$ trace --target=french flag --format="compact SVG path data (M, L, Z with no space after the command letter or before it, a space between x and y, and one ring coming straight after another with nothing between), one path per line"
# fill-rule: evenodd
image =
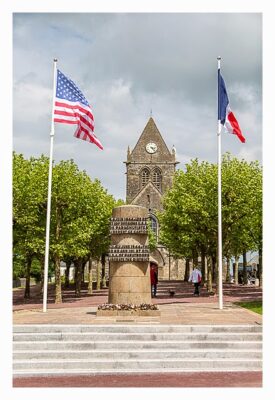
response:
M226 132L231 133L237 135L241 142L245 144L245 139L242 133L237 120L231 110L229 105L229 101L226 89L225 83L220 73L220 68L218 71L218 79L219 85L218 92L218 118L221 122L224 127Z

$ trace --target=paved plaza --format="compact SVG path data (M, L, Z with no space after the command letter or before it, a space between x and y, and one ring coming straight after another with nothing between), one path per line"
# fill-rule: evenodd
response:
M58 323L71 324L100 324L122 322L173 324L262 324L262 316L234 304L236 302L258 300L262 298L262 289L250 285L246 286L228 285L224 284L224 305L223 310L219 310L218 297L209 296L205 288L202 288L200 297L194 297L192 285L179 281L164 281L159 283L157 298L152 299L153 303L158 305L161 312L161 317L139 317L137 318L129 316L111 317L96 317L97 305L107 302L108 298L108 289L95 290L93 295L88 295L87 290L83 289L83 297L76 298L72 289L65 291L62 304L54 304L53 287L49 287L49 301L47 314L42 312L42 298L37 287L32 288L33 296L30 300L24 301L23 296L23 290L18 290L14 291L13 320L14 324L54 324ZM175 293L174 298L169 295L171 288Z
M97 306L65 308L49 308L47 312L43 313L41 309L35 309L19 310L14 312L13 322L16 324L86 324L127 323L132 323L177 324L186 324L190 325L199 324L223 324L227 325L236 324L262 324L262 317L255 313L230 303L225 303L222 311L219 308L217 303L177 303L175 304L171 303L169 304L160 304L159 308L162 314L158 317L137 317L131 316L97 317L96 314Z

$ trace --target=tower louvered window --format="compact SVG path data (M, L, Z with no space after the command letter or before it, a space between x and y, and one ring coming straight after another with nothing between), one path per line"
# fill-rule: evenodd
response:
M157 170L154 170L153 175L153 183L160 191L161 189L161 173L159 169L155 169Z
M151 227L152 231L155 236L156 240L158 240L158 221L156 217L155 217L152 213L149 217L151 225Z
M147 183L149 180L149 171L148 169L144 169L141 174L141 186L144 187Z

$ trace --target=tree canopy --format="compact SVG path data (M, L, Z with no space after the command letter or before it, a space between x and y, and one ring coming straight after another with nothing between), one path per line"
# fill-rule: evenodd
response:
M113 208L117 203L113 196L107 193L98 179L92 180L84 171L80 171L73 160L59 162L53 166L51 209L50 252L50 260L55 264L56 280L56 301L61 301L60 261L66 258L88 260L90 256L97 257L107 252L109 241L109 222ZM47 199L48 171L49 161L47 157L43 156L36 158L25 159L22 154L13 154L13 218L14 252L20 260L36 257L43 263L45 248L45 234Z
M204 252L207 256L215 257L217 252L218 210L217 187L217 165L195 159L186 165L185 171L180 170L176 172L172 189L167 192L163 202L164 212L159 214L161 230L160 237L163 244L168 247L173 254L183 257L192 257L192 253L199 253ZM222 165L222 220L223 254L229 257L233 256L237 257L245 251L254 250L261 251L262 241L262 169L258 162L248 162L244 160L239 160L227 153L223 156Z

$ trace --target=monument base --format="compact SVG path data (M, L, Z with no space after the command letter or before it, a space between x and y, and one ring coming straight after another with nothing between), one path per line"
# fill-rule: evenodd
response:
M145 317L160 316L160 311L157 305L151 304L147 304L143 303L138 305L136 304L116 304L104 303L106 304L99 305L97 311L97 316L104 317L111 316L109 317L118 316L123 316L128 317L126 316L138 317L140 316Z
M96 315L102 317L106 317L123 316L128 317L126 316L141 317L159 317L161 314L160 310L139 310L141 309L133 310L104 310L100 309L99 311L98 309Z

